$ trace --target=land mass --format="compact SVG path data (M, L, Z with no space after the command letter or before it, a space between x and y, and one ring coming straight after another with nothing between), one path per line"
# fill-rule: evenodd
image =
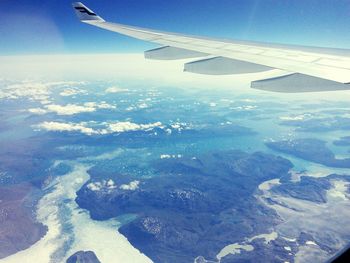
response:
M334 141L334 145L339 146L350 146L350 136L345 136L347 137L343 137L338 140Z
M75 253L67 259L66 263L101 263L93 251L79 251Z
M0 245L0 259L8 256L17 252L28 248L46 234L47 230L47 227L40 223L36 222L32 210L34 210L31 203L27 198L32 190L32 186L29 184L20 184L9 187L0 187Z
M180 262L193 262L198 256L202 256L208 260L215 260L217 255L223 247L243 240L247 237L269 232L271 227L282 221L274 211L261 204L254 196L259 186L264 181L285 176L292 167L291 163L283 158L259 152L250 154L239 151L209 153L196 158L190 157L163 159L154 162L153 167L157 172L157 176L147 179L137 179L133 176L109 174L114 179L99 181L93 179L87 183L78 191L76 200L80 207L87 209L93 219L104 220L126 214L137 214L136 219L123 225L119 230L132 244L155 262L169 263ZM93 178L95 173L100 173L103 168L96 166L89 171ZM290 261L290 256L286 253L278 256ZM271 262L275 257L271 253Z
M286 126L295 127L297 131L306 132L326 132L340 130L350 130L350 118L349 118L338 116L334 117L332 117L316 118L317 117L303 119L287 120L280 122L280 125Z
M326 142L316 139L297 139L293 140L286 140L274 142L270 142L266 143L267 147L277 151L292 155L305 160L314 162L322 164L326 166L332 167L343 168L350 168L350 158L344 159L337 159L332 151L326 146Z
M315 178L306 176L302 176L299 182L294 182L288 181L278 185L274 186L271 190L275 193L284 195L284 196L296 198L318 203L327 203L327 190L331 189L331 184L329 178Z

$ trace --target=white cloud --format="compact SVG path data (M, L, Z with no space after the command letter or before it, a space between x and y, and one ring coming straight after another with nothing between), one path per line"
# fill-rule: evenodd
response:
M64 106L60 105L52 104L51 105L47 105L46 107L48 111L57 113L59 115L73 115L79 113L88 112L92 112L96 111L96 108L87 106L81 106L73 104L68 104Z
M43 106L47 109L39 108L29 109L28 111L35 114L43 114L49 112L53 112L59 115L72 115L80 113L90 112L94 112L98 109L116 109L116 106L114 105L109 104L103 101L99 103L95 102L87 102L82 105L70 104L65 105L61 105L53 104L45 105Z
M92 191L108 191L108 192L112 190L118 188L112 179L107 180L109 181L103 180L100 182L92 182L87 185L87 188Z
M92 191L100 191L102 186L101 187L101 183L99 182L95 182L93 183L89 183L87 186L88 189Z
M240 106L231 108L232 110L243 111L249 111L253 110L257 108L257 106L253 105L243 105L245 106Z
M133 191L139 188L140 181L134 180L136 181L133 181L128 184L122 184L120 187L120 189L125 190Z
M65 97L72 96L79 94L84 94L88 93L84 90L83 90L76 88L67 88L65 89L61 92L59 93L60 95Z
M101 103L93 102L88 102L84 103L84 106L98 109L116 109L116 106L114 105L108 104L107 102L103 101L99 102Z
M305 113L305 114L296 115L288 116L282 116L281 115L280 120L289 121L301 121L312 117L312 114Z
M144 109L149 107L148 104L144 103L142 103L138 105L139 110L140 109Z
M148 124L138 124L127 121L128 122L124 122L110 123L108 126L108 130L111 132L119 132L134 131L143 130L147 131L157 127L162 127L162 123L161 122L157 122Z
M92 182L87 185L87 188L92 191L99 191L110 192L115 189L117 188L117 186L113 180L111 179L107 180L103 180L99 182ZM141 181L136 180L134 181L132 181L128 184L123 184L119 186L119 189L130 191L133 191L139 188L140 182Z
M116 109L116 106L114 105L109 104L105 102L102 102L98 105L97 105L99 109Z
M29 98L29 99L41 101L42 100L48 100L50 92L49 91L50 85L44 83L30 82L20 82L22 83L12 84L8 85L4 87L0 93L0 99L17 99L25 97Z
M44 109L40 108L30 108L32 109L28 109L28 112L35 114L41 115L46 113L48 112Z
M170 124L170 126L171 128L180 132L183 130L190 129L190 127L187 123L181 122L177 122Z
M113 86L114 87L110 87L105 90L106 93L117 93L129 91L126 89L124 89L119 87Z
M134 106L130 106L126 108L126 111L132 111L136 109Z
M46 105L52 103L52 101L48 99L44 99L39 102L43 105Z
M27 98L31 100L35 100L40 102L44 104L50 103L50 99L51 89L60 86L66 86L76 84L81 84L81 82L41 82L27 81L23 81L18 83L5 85L0 92L0 99L14 99ZM68 94L69 90L68 88L66 94ZM74 89L70 89L72 93Z
M141 130L145 131L149 131L157 127L163 128L162 123L158 122L147 124L138 124L130 122L103 123L97 124L93 122L87 123L88 122L73 123L69 123L57 122L51 121L53 122L44 122L33 126L35 129L42 130L64 132L64 131L69 132L79 132L88 135L103 135L115 133L119 133L131 131L137 131ZM93 128L98 126L100 128Z
M111 179L110 178L107 182L107 186L110 187L114 187L115 185L114 181Z
M160 158L163 159L178 158L182 158L182 155L180 154L174 155L176 154L172 155L167 154L164 154L160 155Z
M34 128L41 130L42 129L49 131L55 131L62 132L66 131L73 132L79 132L88 135L92 135L98 133L98 132L89 127L85 127L83 123L77 124L72 123L52 122L44 122L42 123L34 126Z

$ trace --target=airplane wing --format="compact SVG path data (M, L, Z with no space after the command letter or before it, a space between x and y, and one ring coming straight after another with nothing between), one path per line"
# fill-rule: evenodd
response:
M162 47L146 51L145 58L163 60L197 58L197 60L184 64L184 71L194 73L216 75L238 74L262 72L277 69L277 76L272 78L253 81L250 87L258 89L279 92L301 92L346 90L350 89L350 49L338 49L296 46L242 41L220 40L160 31L114 23L107 22L79 1L72 5L80 21L94 26L142 40L159 44Z

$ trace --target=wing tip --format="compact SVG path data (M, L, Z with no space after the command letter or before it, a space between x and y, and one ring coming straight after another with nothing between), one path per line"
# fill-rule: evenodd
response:
M81 2L73 2L72 5L75 12L80 21L84 22L88 21L99 22L104 22L106 21L99 16L93 11L86 6Z

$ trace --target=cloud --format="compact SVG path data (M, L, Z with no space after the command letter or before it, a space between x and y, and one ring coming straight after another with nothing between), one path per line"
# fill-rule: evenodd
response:
M138 124L127 121L128 122L124 122L110 123L108 126L108 130L113 133L114 132L118 132L134 131L143 130L147 131L157 127L162 127L162 123L161 122L157 122L148 124Z
M147 124L138 124L130 122L101 123L97 125L94 121L89 123L85 122L75 123L68 122L70 123L57 122L51 121L53 122L44 122L32 127L38 130L42 130L62 132L79 132L88 135L103 135L115 133L120 133L132 131L138 131L142 130L145 131L149 131L157 127L163 128L162 123L158 122ZM93 128L98 126L100 128Z
M128 184L122 184L120 187L120 189L125 190L133 191L139 188L140 181L134 180L136 181L133 181Z
M302 121L309 118L313 117L312 114L305 113L305 114L296 115L284 116L280 116L280 118L278 119L285 121Z
M95 102L88 102L83 104L83 105L72 104L62 105L52 104L44 105L45 109L41 108L34 108L27 110L30 112L36 114L42 114L50 112L53 112L59 115L71 115L88 112L93 112L97 110L98 109L116 109L116 106L114 105L109 104L103 101L99 103Z
M145 109L150 107L150 104L143 102L138 103L140 104L133 104L129 106L124 110L128 111L132 111L140 109Z
M140 109L144 109L149 107L148 104L144 103L142 103L138 105L139 110Z
M54 112L59 115L72 115L85 112L93 112L97 109L96 108L87 106L81 106L73 104L68 104L64 106L53 104L46 106L47 110L51 112Z
M170 127L173 129L178 131L179 132L183 131L181 130L185 130L190 129L190 127L187 123L181 122L175 122L171 124L170 123ZM167 133L171 133L171 129L170 132Z
M92 191L98 192L99 191L110 192L117 188L117 186L113 180L111 179L107 180L103 180L99 182L92 182L87 185L87 188ZM132 181L128 184L123 184L119 186L119 189L129 191L133 191L139 188L140 181L136 180L134 181Z
M87 186L88 189L92 191L100 191L102 187L101 183L99 182L95 182L93 183L89 183Z
M117 93L129 91L126 89L124 89L119 87L113 86L114 87L110 87L105 90L105 93Z
M35 114L41 115L47 113L47 110L40 108L30 108L32 109L28 109L28 112Z
M182 155L180 154L174 155L176 154L172 155L167 154L164 154L160 155L160 158L163 159L178 158L182 158Z
M75 88L69 88L65 89L61 92L59 93L60 95L65 97L72 96L79 94L86 94L87 92L87 91Z
M82 84L83 82L64 81L56 82L42 82L26 81L22 81L14 84L8 84L3 86L0 92L0 99L17 99L26 98L32 100L38 101L43 104L51 103L50 99L51 91L53 88L72 85ZM70 88L71 92L78 89L71 89Z
M107 102L103 101L99 103L95 102L88 102L84 103L84 106L89 107L95 108L98 109L116 109L116 106L114 105L108 104Z
M26 97L32 100L42 101L43 100L48 100L49 98L50 90L49 92L50 85L44 83L30 82L23 82L21 83L11 84L4 87L0 92L0 99L19 99L25 97Z
M41 130L41 129L49 131L55 131L62 132L66 131L73 132L79 132L88 135L92 135L97 133L96 131L89 127L85 127L83 123L77 124L72 123L52 122L44 122L42 123L34 126L34 128Z
M103 180L100 182L92 182L87 185L87 188L92 191L110 191L117 188L117 187L113 180L111 179L107 180L109 181Z
M234 107L230 108L233 110L242 111L249 111L257 109L257 106L255 105L245 105L243 106Z

